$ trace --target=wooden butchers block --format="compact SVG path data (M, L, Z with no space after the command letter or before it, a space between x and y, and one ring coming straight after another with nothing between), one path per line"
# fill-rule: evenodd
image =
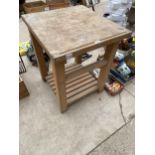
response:
M81 54L79 52L83 53L87 50L91 50L111 43L120 40L125 37L129 36L131 32L128 30L108 20L109 19L99 17L96 13L89 9L84 6L77 6L60 9L43 12L31 14L23 15L22 17L25 22L34 35L35 35L40 43L46 50L51 57L56 60L65 59L65 55L71 54L74 56Z
M87 95L95 91L101 92L104 88L104 84L108 75L115 54L119 43L122 38L128 37L131 33L130 31L110 21L105 18L100 17L95 13L91 10L83 6L75 6L66 8L24 15L22 17L25 23L27 24L30 34L37 58L41 75L43 80L47 81L56 95L59 102L61 112L66 111L69 105L74 102ZM96 62L91 63L85 66L82 66L81 58L82 54L101 47L105 47L105 52L104 56L96 58ZM51 58L52 64L52 73L48 73L48 69L47 69L43 55L43 48ZM66 62L71 57L75 57L75 65L67 66ZM98 78L95 78L92 72L95 68L99 68L100 72Z

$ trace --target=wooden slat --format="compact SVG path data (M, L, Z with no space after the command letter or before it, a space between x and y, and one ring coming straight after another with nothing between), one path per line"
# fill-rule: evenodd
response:
M89 73L87 71L86 73L79 75L78 75L75 77L71 79L68 79L66 82L67 84L77 80L85 76L89 75Z
M90 79L91 78L93 77L88 73L89 74L84 74L84 76L78 77L79 78L71 81L67 81L66 87L67 89L82 82ZM54 81L50 82L47 83L50 85L50 88L51 86L54 92L56 89Z
M55 90L52 86L52 90L56 96L56 88Z
M87 95L91 93L96 91L98 89L97 85L95 85L86 90L81 92L81 93L78 94L72 97L67 99L67 104L70 104L74 102Z
M71 79L67 80L66 84L67 83L69 83L83 77L84 76L89 75L89 73L87 71L86 73L79 75ZM51 85L53 84L54 80L52 73L49 73L51 74L46 77L48 83Z
M71 104L73 102L90 93L98 89L97 85L97 81L88 71L87 73L83 73L83 74L73 78L74 79L68 79L70 80L66 81L66 90L67 104ZM50 82L49 84L56 95L56 87L54 81ZM48 80L47 82L49 82Z
M82 65L74 63L72 64L71 64L67 66L65 66L65 72L69 71L73 69L78 68ZM52 75L52 72L49 72L47 78L51 77L49 76Z
M79 64L73 64L73 65L66 67L65 72L68 72L81 67L81 65Z
M83 87L84 86L86 86L90 84L94 83L94 79L92 78L88 78L90 79L85 79L87 80L77 82L76 85L71 85L73 86L69 88L68 87L66 91L67 93L67 94L73 91ZM96 82L95 83L96 85Z
M49 79L53 79L53 73L48 73L48 74L46 77L47 82Z
M87 72L94 69L95 68L99 68L104 66L108 63L107 62L106 60L102 61L98 61L92 64L85 66L78 68L80 69L75 69L75 70L70 72L66 74L66 78L67 80L76 76L85 72Z
M72 86L77 84L78 83L82 82L91 78L92 76L88 73L87 75L79 77L78 79L71 81L67 82L66 88L68 88Z
M88 84L81 87L77 89L76 89L73 91L66 94L67 96L67 98L69 98L79 93L88 89L93 86L97 85L97 81L95 79L93 82L89 83Z
M81 67L81 65L79 64L73 64L71 65L66 67L65 72L66 73L67 73L74 70L75 69L77 69ZM45 79L48 81L53 81L54 80L53 77L53 73L51 72L49 72Z

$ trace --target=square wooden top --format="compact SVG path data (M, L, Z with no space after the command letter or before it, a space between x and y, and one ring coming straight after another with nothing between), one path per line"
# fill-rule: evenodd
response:
M117 41L127 36L132 32L110 21L105 18L100 17L95 13L91 10L84 6L78 5L80 6L69 7L67 8L48 11L23 15L22 17L24 21L33 35L34 35L41 45L48 53L53 59L58 59L64 57L69 54L72 54L84 49L98 44L102 44L113 41Z

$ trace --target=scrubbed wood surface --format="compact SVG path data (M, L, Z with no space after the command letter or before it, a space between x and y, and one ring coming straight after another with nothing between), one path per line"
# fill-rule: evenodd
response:
M117 39L125 36L131 32L124 28L123 28L116 24L104 18L100 17L95 13L91 10L85 7L80 5L81 6L67 7L69 8L60 9L49 11L23 15L23 19L26 23L29 28L34 34L38 39L43 46L52 57L56 58L64 55L69 54L101 42L107 42L107 40Z

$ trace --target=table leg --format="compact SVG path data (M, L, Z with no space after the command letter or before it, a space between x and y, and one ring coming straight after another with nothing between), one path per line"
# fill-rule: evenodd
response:
M79 55L75 57L75 61L78 65L79 64L82 62L82 55Z
M45 78L47 75L48 70L46 65L45 62L43 53L43 49L42 48L36 39L31 32L30 34L33 46L35 50L35 52L37 59L38 65L40 70L41 76L44 81L47 80Z
M106 65L101 68L100 69L100 74L98 80L98 91L100 92L104 90L104 85L106 80L108 76L108 74L110 70L113 60L114 57L118 47L118 42L116 43L114 43L107 46L106 47L104 58L107 60L107 65Z
M59 100L60 108L61 112L63 112L67 110L67 105L65 85L65 62L52 62L52 66L53 74L55 82L56 88L56 94Z

